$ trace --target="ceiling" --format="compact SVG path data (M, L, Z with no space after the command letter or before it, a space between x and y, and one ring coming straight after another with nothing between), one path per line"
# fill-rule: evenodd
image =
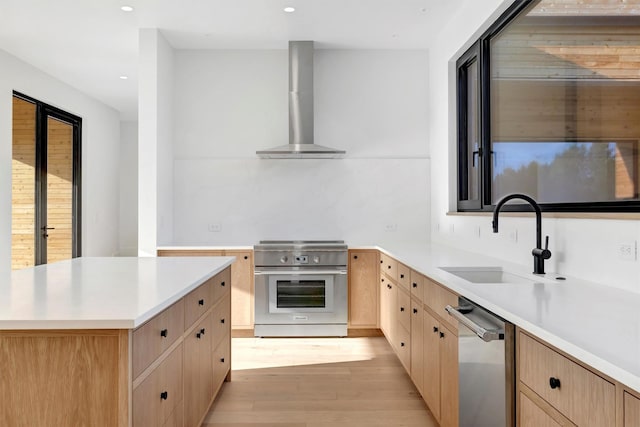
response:
M286 49L288 40L314 40L316 49L427 49L432 37L448 23L451 15L466 0L54 0L1 0L0 15L3 19L0 28L0 48L116 109L124 120L137 120L137 87L138 29L143 28L160 28L174 49ZM288 14L283 11L284 6L293 6L297 11ZM119 8L128 4L135 9L126 13Z

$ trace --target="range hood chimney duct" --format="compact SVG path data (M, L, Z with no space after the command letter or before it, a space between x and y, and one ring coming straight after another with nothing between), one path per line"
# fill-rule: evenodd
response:
M314 41L289 41L289 144L255 152L261 158L291 159L296 158L341 158L346 152L314 144L313 76Z

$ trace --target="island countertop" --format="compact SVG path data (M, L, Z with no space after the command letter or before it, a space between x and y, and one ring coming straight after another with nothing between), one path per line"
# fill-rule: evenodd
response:
M145 258L127 257L82 257L55 263L13 271L3 276L0 283L0 330L71 329L132 329L139 326L187 294L205 281L231 265L236 257L149 257Z

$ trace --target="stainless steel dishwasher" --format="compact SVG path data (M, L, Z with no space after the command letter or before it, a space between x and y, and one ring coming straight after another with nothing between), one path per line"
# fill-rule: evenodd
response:
M514 325L508 322L465 298L459 297L458 307L447 306L446 311L458 321L459 387L459 427L515 427L515 348Z

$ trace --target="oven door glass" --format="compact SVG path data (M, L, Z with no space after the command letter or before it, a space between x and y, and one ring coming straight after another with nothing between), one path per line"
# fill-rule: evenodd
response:
M333 312L334 283L334 279L333 275L269 275L269 313L312 313Z

